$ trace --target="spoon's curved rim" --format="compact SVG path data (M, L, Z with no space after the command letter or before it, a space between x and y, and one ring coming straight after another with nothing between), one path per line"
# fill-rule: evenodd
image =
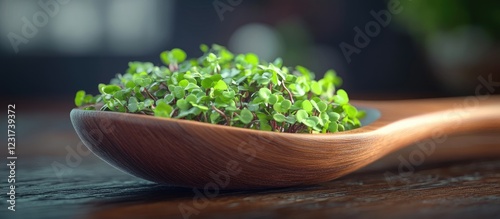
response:
M145 119L159 121L168 121L177 123L181 124L203 126L212 128L215 127L229 131L242 131L249 132L257 134L261 134L265 133L268 134L291 135L298 135L296 134L307 136L324 136L352 134L359 134L359 132L363 132L364 129L370 129L366 127L368 127L380 118L380 111L374 108L362 107L357 107L367 111L367 117L362 120L368 120L365 122L362 121L362 126L358 128L346 131L337 132L333 133L290 133L284 132L266 131L246 128L231 126L209 123L191 120L180 119L174 118L156 117L151 115L146 115L130 113L126 113L110 111L86 110L79 108L73 108L70 113L70 116L77 112L82 113L109 114L109 115L121 117L133 117L139 119Z

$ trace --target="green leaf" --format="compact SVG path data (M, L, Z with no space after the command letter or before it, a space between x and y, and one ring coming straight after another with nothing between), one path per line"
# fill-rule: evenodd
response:
M278 77L276 72L273 72L272 75L271 80L273 84L277 85L278 83Z
M253 115L250 110L249 110L245 108L246 109L244 109L240 112L240 116L239 117L242 123L243 122L245 124L249 124L253 119Z
M235 97L235 92L232 90L228 91L223 91L222 93L222 97L225 99L223 100L229 101L234 99Z
M234 55L232 53L225 49L221 49L219 52L219 56L220 56L222 61L229 61L233 59L234 57Z
M270 104L274 104L276 103L278 99L277 95L273 94L270 94L268 99L268 103Z
M305 110L298 110L296 114L296 119L298 122L302 122L306 119L307 119L309 115L308 114Z
M199 89L201 88L197 85L193 83L189 83L184 89L184 90L191 91L196 90L194 89Z
M281 102L281 106L282 110L286 112L287 111L290 109L291 105L292 105L290 100L285 100Z
M127 88L132 88L136 86L136 84L132 81L126 81L125 86Z
M270 125L269 125L268 121L264 120L262 121L260 121L260 129L264 131L270 131L272 130L272 126Z
M217 61L217 56L215 54L211 53L207 56L206 60L210 63L213 63Z
M263 73L263 75L256 79L257 83L260 85L268 85L271 80L269 76L268 75L264 75Z
M185 79L184 79L179 82L179 86L183 87L184 89L189 83L189 81Z
M173 108L169 105L166 103L162 101L158 102L157 101L157 105L155 109L154 110L154 115L160 117L164 117L169 118L171 117L171 113L173 110Z
M165 51L160 54L160 58L164 64L169 65L170 63L169 55L169 51Z
M179 99L184 98L185 94L184 88L180 86L176 86L174 89L174 94L177 99Z
M316 126L318 124L315 122L316 121L310 118L308 118L304 120L303 119L302 123L309 127L311 127L311 128Z
M194 107L192 108L191 108L187 110L181 110L179 113L175 118L182 118L186 117L190 115L194 115L195 116L199 115L202 111L201 109Z
M190 108L190 104L184 99L179 99L178 101L177 99L176 106L181 110L188 110Z
M266 120L266 121L271 118L270 117L268 114L261 112L257 112L256 115L259 120Z
M328 131L333 133L338 131L338 126L337 122L331 122L330 124L329 122Z
M320 84L316 81L312 81L311 84L311 90L314 94L319 95L322 93L322 88Z
M185 60L187 55L186 54L183 50L177 48L173 48L175 49L172 49L170 53L171 53L174 60L179 63L184 61Z
M273 63L273 65L279 67L277 68L281 68L283 63L282 59L278 57L278 59L277 57Z
M273 105L273 109L277 112L287 112L283 110L281 106L282 104L279 102L278 102Z
M346 130L345 129L344 125L340 124L338 124L338 128L337 128L339 132Z
M259 104L255 104L251 103L249 104L247 105L249 106L247 106L250 111L255 112L259 110Z
M211 123L215 123L214 124L218 122L220 117L220 114L216 112L215 112L211 114L210 115L210 119Z
M84 96L83 101L85 103L94 103L94 97L92 95L88 94Z
M155 100L150 99L146 99L144 102L144 107L149 107L153 105L154 101Z
M308 100L304 100L302 103L302 109L309 113L312 112L313 108L313 107L310 101Z
M296 115L290 115L286 117L285 121L290 124L295 124L297 121L296 117L294 116Z
M257 65L259 64L259 60L258 56L252 53L247 53L245 57L245 60L248 64Z
M237 106L236 105L234 100L232 100L228 102L228 107L227 105L226 110L231 111L236 111L239 109L235 107Z
M128 106L127 106L129 111L132 112L137 112L138 108L138 103L137 98L134 97L130 97L128 102Z
M185 99L188 103L197 103L197 99L196 95L192 94L188 95Z
M268 101L271 94L272 94L270 90L269 89L264 87L265 88L260 88L259 92L258 93L259 97L266 101Z
M303 100L296 100L294 104L290 107L290 110L295 111L302 109L302 104Z
M357 109L351 105L343 105L343 108L346 113L348 116L348 117L352 119L357 117L357 113L358 113Z
M175 98L176 97L172 94L167 94L169 95L166 95L164 99L167 104L171 103Z
M212 81L218 81L222 79L222 78L221 74L214 74L209 77Z
M340 115L338 113L334 112L328 112L329 119L332 123L338 121L340 117Z
M209 108L206 106L201 105L193 103L192 101L191 104L192 106L197 108L203 111L207 111Z
M322 101L320 101L316 103L318 108L318 111L323 112L325 112L326 111L328 106L326 105L328 104Z
M209 48L208 47L206 44L201 44L200 46L200 50L205 53L207 52Z
M326 126L324 125L330 122L329 117L327 114L328 113L320 113L319 117L320 119L319 123L321 124L319 125Z
M366 114L366 111L360 110L362 111L358 111L357 116L355 116L359 119L361 119L365 118Z
M274 120L277 122L283 122L287 119L286 118L283 114L277 113L273 115Z
M298 84L290 84L289 87L294 96L303 96L307 93L306 92L302 86Z
M310 102L314 109L315 109L319 112L321 112L318 105L317 104L314 100L312 101L310 101Z
M344 105L348 103L349 101L349 99L347 94L344 89L339 89L334 97L335 104L336 103L340 105Z
M343 81L342 80L341 78L337 76L336 72L333 70L331 69L327 71L324 76L324 79L331 83L332 83L336 86L341 86Z
M212 79L208 78L206 78L202 80L201 85L204 89L208 89L211 88L213 82Z
M222 80L219 80L215 85L213 88L216 90L224 90L228 89L228 87L226 83Z
M86 94L85 91L81 90L77 91L74 101L76 106L79 107L84 104L84 98Z
M296 70L302 74L306 79L307 80L313 79L311 77L312 73L306 68L302 66L296 66Z
M115 85L106 85L101 88L101 92L104 94L113 94L118 91L122 89L119 86Z
M320 123L321 119L319 117L315 116L311 116L307 119L313 121L316 125Z
M164 63L167 65L174 63L179 63L183 62L186 58L187 55L186 54L183 50L176 48L175 48L170 51L165 51L160 54L160 57L163 63Z

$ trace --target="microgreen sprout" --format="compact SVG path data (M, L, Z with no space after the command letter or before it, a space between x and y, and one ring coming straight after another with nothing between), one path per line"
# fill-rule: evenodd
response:
M350 104L346 91L337 88L341 85L342 81L333 70L327 71L322 79L314 80L314 73L302 66L284 67L280 58L271 62L261 61L257 55L251 53L235 55L220 45L214 45L210 48L205 45L200 45L203 54L200 58L188 59L184 51L177 48L160 53L160 58L164 65L157 66L149 62L130 62L126 73L117 75L109 84L99 84L98 89L100 94L95 96L78 91L75 97L76 106L89 110L97 110L150 115L160 117L192 120L215 124L278 132L299 133L331 133L353 129L361 126L359 119L364 114Z

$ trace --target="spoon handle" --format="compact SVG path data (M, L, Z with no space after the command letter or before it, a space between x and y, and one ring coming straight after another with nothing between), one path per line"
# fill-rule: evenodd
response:
M392 151L425 139L437 139L456 134L493 130L500 130L500 96L475 96L475 97L423 100L401 101L386 104L379 107L382 113L382 117L380 122L381 127L373 133L379 135L381 140L379 146L387 149L388 145ZM386 121L386 125L381 124Z

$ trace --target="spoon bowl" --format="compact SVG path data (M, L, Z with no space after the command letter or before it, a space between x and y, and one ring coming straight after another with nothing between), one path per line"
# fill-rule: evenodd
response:
M123 171L150 181L184 187L192 187L210 189L240 189L282 187L314 184L332 180L362 168L389 153L415 142L438 135L447 135L475 131L500 129L500 98L492 96L479 97L392 101L353 101L353 104L366 110L368 115L361 128L344 132L329 134L303 134L281 133L246 129L186 120L162 118L145 115L75 109L71 110L71 120L78 135L89 149L106 162Z

